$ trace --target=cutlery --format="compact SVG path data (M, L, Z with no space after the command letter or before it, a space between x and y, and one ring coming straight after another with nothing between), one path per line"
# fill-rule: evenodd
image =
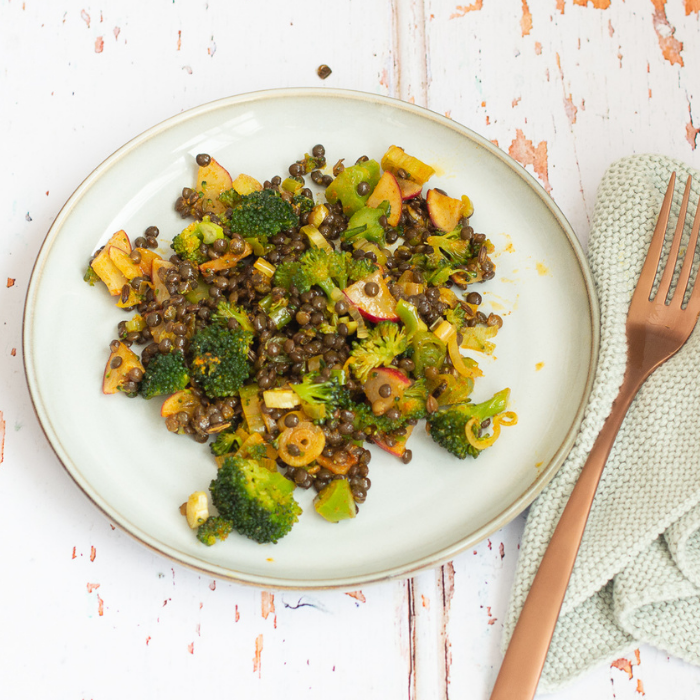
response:
M691 188L691 177L687 182L670 251L655 295L653 289L663 249L677 175L674 171L669 183L646 258L630 304L626 326L628 346L626 371L619 393L584 466L543 557L513 633L493 690L489 700L530 700L534 697L577 555L590 510L604 466L629 406L644 382L654 370L677 352L690 336L700 314L700 282L689 285L700 224L700 202L697 207L689 241L675 288L670 290L677 265ZM682 302L690 286L691 292L685 308Z

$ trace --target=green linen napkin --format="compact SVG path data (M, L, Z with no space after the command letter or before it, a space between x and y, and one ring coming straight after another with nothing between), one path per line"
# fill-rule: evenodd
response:
M644 641L694 664L700 665L700 327L696 329L684 347L649 377L634 401L619 432L600 483L539 686L540 693L556 690L596 665L616 659ZM700 192L700 174L678 161L658 155L637 155L613 163L599 187L587 254L601 305L601 343L599 364L589 404L577 441L563 466L529 511L505 627L504 650L510 636L542 556L588 454L608 414L622 381L626 362L625 324L629 303L641 269L671 173L678 172L671 221L674 227L687 175L694 177L689 212L694 214ZM685 235L689 236L692 219L689 215Z

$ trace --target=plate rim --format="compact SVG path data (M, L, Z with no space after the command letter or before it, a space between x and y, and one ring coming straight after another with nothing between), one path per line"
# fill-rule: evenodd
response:
M519 163L484 137L458 122L427 109L395 98L355 90L318 88L275 88L225 97L196 106L163 120L128 141L95 167L78 186L60 210L49 228L33 265L24 306L22 334L24 371L33 410L40 426L60 464L83 493L107 518L134 539L152 551L192 570L221 579L261 588L281 590L349 590L360 586L407 578L442 565L482 541L514 519L530 505L557 473L575 443L591 392L597 368L600 342L600 310L595 285L583 248L566 217L540 183ZM35 362L32 347L37 292L45 265L64 224L77 204L109 169L143 144L173 127L207 113L246 103L287 98L317 98L321 97L372 103L401 110L435 122L454 131L483 148L513 171L543 203L560 226L579 266L587 293L591 339L588 373L581 400L563 441L546 466L540 469L538 476L520 496L478 529L459 541L415 560L372 573L311 581L240 572L194 557L158 540L129 521L81 479L81 473L71 458L62 448L59 436L50 429L49 417L43 406L34 368Z

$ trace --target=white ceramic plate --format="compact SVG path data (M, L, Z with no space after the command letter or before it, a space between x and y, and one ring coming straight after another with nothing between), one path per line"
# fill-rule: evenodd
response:
M530 175L491 143L456 123L421 108L379 96L344 91L300 89L269 91L221 100L175 116L126 144L93 172L68 201L47 235L31 280L25 312L24 352L29 386L39 419L58 457L80 488L108 517L147 546L210 575L268 587L350 587L411 574L446 561L509 522L529 504L556 472L572 445L590 389L598 350L598 313L594 290L580 246L559 209ZM519 415L519 425L504 430L499 441L476 460L459 461L435 445L419 426L410 442L415 456L409 466L373 447L370 496L356 519L335 525L326 524L312 509L313 490L296 492L305 512L291 534L277 544L262 546L235 534L210 549L198 542L177 509L191 492L207 487L216 469L207 447L167 432L159 415L160 402L102 395L101 377L117 322L126 318L102 286L90 288L81 280L89 254L121 228L133 239L154 223L168 240L184 227L172 206L182 187L194 183L194 155L212 153L235 177L241 171L263 180L279 173L318 142L325 145L329 164L342 157L351 163L362 154L379 159L389 145L397 144L437 168L432 183L456 197L467 192L475 204L474 227L489 236L498 249L496 278L480 287L486 306L505 317L494 358L485 358L474 396L478 402L507 385L512 391L512 407Z

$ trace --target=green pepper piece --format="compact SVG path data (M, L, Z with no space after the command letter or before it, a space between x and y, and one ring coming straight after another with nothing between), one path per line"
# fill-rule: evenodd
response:
M373 159L345 168L333 181L326 190L326 199L331 204L342 201L344 214L350 216L363 207L379 181L380 175L379 163ZM367 195L359 195L356 188L361 182L368 182L369 188Z
M412 340L412 345L413 353L412 358L416 366L414 373L416 377L424 376L424 371L426 367L432 366L439 370L445 360L446 354L446 348L445 344L431 332L422 330L415 333Z
M422 320L419 315L416 306L402 299L397 302L395 311L403 323L407 333L407 339L411 339L418 331L428 331L427 325Z
M362 207L353 214L348 222L348 228L343 234L343 240L356 239L363 238L369 241L383 246L385 242L385 236L384 229L378 221L382 216L386 216L389 206L388 202L382 202L379 207Z
M332 481L323 489L319 493L314 502L315 510L325 519L330 522L338 522L342 520L354 518L356 514L356 508L355 503L350 486L347 480L343 479L337 479Z

